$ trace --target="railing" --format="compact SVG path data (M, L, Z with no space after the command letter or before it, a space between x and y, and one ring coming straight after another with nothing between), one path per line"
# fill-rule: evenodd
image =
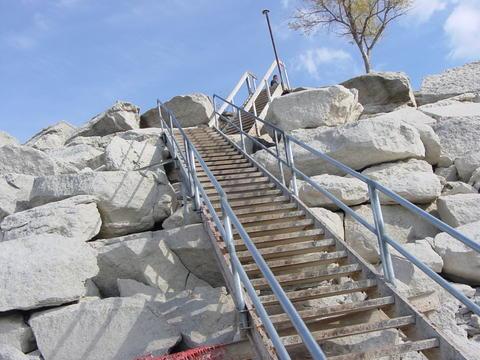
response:
M326 359L320 347L305 324L260 253L231 208L226 194L188 137L171 111L158 101L157 105L159 114L167 114L168 122L164 120L164 116L160 116L161 125L167 141L167 145L173 158L178 158L178 162L183 179L187 184L191 195L194 199L195 208L199 209L202 205L206 207L210 213L214 222L224 241L230 258L233 283L233 293L238 310L242 315L241 323L246 328L246 306L243 289L245 289L255 308L280 359L289 360L290 357L280 337L270 319L236 253L233 237L232 227L236 229L238 233L280 304L294 326L313 359L322 360ZM203 170L220 196L222 214L217 213L197 176L196 161ZM182 137L184 145L184 152L183 154L174 135L174 128L177 128Z
M275 144L274 147L269 148L247 133L242 130L241 126L236 125L217 111L215 115L217 125L219 116L222 120L236 127L240 134L240 146L224 135L226 139L271 177L276 178L273 174L254 158L246 152L245 137L259 146L276 159L280 174L279 185L294 198L299 200L298 195L297 177L306 182L316 190L325 196L345 212L377 236L384 277L389 283L395 286L395 276L388 244L398 252L470 309L475 314L480 315L480 306L472 301L448 282L409 252L396 241L385 233L385 226L379 196L379 192L442 231L447 233L480 254L480 245L457 230L448 225L377 182L361 174L335 159L287 134L280 128L257 117L256 119L269 129ZM314 181L295 166L292 148L292 143L314 156L327 162L343 172L356 178L367 184L371 202L374 221L373 225L328 191ZM241 119L241 113L248 113L244 109L229 102L215 94L213 99L221 101L236 110ZM291 178L288 185L286 181L285 168L287 168ZM216 129L221 132L221 128Z
M261 115L257 113L255 101L263 90L266 90L270 103L272 99L270 91L270 85L269 83L270 79L278 67L276 62L274 60L258 84L256 82L257 79L253 73L247 71L242 76L232 91L226 98L227 102L222 103L218 110L219 113L223 114L228 107L228 103L237 104L242 104L241 108L252 109L252 113L256 116ZM280 61L280 66L285 83L286 88L283 91L290 89L290 84L286 67L284 63ZM240 91L243 85L247 85L248 97L239 102L234 99Z

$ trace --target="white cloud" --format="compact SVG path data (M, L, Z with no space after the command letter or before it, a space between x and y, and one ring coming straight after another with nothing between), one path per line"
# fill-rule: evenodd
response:
M447 36L451 50L449 55L455 59L476 59L480 58L480 42L478 38L480 33L480 3L475 0L463 0L457 4L449 16L444 25L444 30Z
M296 61L295 70L303 70L316 79L319 79L320 77L319 69L321 65L326 64L336 63L336 65L340 65L351 62L352 58L350 54L345 51L340 49L336 49L322 47L310 49L302 53L297 57Z
M281 0L282 7L285 8L289 8L289 7L292 2L292 0Z
M12 47L19 50L27 50L33 48L36 44L36 40L34 37L23 34L10 34L6 36L5 37L5 41Z
M415 22L420 23L424 23L428 21L435 13L446 9L450 1L454 0L415 0L412 8L409 13L409 18L414 20Z

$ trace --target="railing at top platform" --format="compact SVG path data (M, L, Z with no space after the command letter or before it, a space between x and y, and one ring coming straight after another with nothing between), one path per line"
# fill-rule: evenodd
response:
M257 111L255 101L264 90L266 90L270 102L271 100L270 86L269 81L274 74L278 67L276 62L274 60L258 84L257 83L257 77L252 72L248 71L244 73L228 96L226 97L227 103L223 103L218 109L218 112L222 113L229 107L228 103L239 104L242 104L241 107L246 109L250 109L255 116L261 115ZM286 67L284 63L280 61L280 68L282 71L282 76L285 80L285 88L281 90L285 91L290 89L290 84ZM243 86L246 86L248 95L247 98L243 99L238 102L236 98L240 93Z
M245 315L246 307L242 285L245 289L270 338L279 358L283 360L289 360L290 357L280 337L271 321L238 257L234 246L232 229L235 228L280 304L292 323L314 360L324 360L326 357L299 314L275 277L273 273L231 208L226 194L217 180L171 111L159 101L157 102L159 114L167 115L159 117L166 137L168 147L173 159L177 157L183 179L188 183L189 191L194 200L197 209L203 204L209 211L215 224L225 243L231 261L233 280L233 292L239 312ZM209 179L220 196L222 214L217 213L197 175L196 165L197 161ZM182 138L185 150L183 154L173 132L176 127ZM242 316L243 326L247 327L246 317ZM164 121L164 116L169 119Z
M276 178L280 186L292 197L300 201L298 194L297 177L303 180L334 203L342 210L361 224L377 237L384 276L388 282L395 286L395 275L388 245L392 246L398 252L461 302L476 314L480 316L480 306L475 303L408 251L398 242L386 234L385 227L379 195L381 193L396 203L442 231L448 234L466 246L480 253L480 245L454 228L443 222L377 182L363 175L331 157L288 134L278 127L257 117L256 121L261 122L264 128L270 131L275 144L273 147L268 147L254 137L243 131L241 121L239 127L217 110L215 113L214 125L235 147L272 178ZM322 159L342 172L360 180L368 186L368 188L374 221L374 225L358 214L347 205L317 183L295 166L292 148L292 143L296 146L318 159ZM274 175L246 151L245 139L247 138L276 159L281 179L277 179ZM240 134L240 145L238 145L224 134L218 125L219 118L232 126L236 127ZM244 109L215 94L212 102L220 101L227 105L241 119L241 113L252 115ZM285 168L287 169L291 178L289 184L286 183Z

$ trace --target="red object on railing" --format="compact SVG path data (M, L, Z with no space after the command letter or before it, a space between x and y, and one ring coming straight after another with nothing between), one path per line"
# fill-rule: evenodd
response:
M226 352L223 345L217 345L215 346L204 346L191 349L181 352L163 356L157 357L150 355L143 356L134 360L224 360Z

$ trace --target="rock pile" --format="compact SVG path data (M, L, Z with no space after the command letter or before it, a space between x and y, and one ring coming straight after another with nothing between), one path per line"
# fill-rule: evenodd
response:
M198 346L232 342L238 333L237 314L232 298L227 292L199 214L192 211L190 204L179 205L178 184L171 183L169 157L159 128L140 129L140 109L131 103L119 102L78 129L63 121L41 131L23 145L6 133L0 132L0 313L0 359L132 359L144 355L162 355L180 349ZM205 96L195 95L186 99L197 104L187 108L191 117L204 116L206 121L211 108L205 101ZM184 108L181 100L177 106Z
M228 294L199 214L193 211L190 204L181 204L178 177L170 162L160 127L158 109L154 108L141 115L138 107L130 103L118 102L77 129L63 121L41 131L23 145L6 133L0 132L0 305L0 359L131 359L146 354L161 355L194 346L232 342L238 335L237 313L232 297ZM401 73L376 73L349 80L340 85L317 89L305 89L274 99L266 118L302 141L389 188L476 241L480 241L480 90L473 78L478 75L479 62L425 79L421 92L414 95L407 77ZM382 195L381 200L386 232L474 301L480 304L480 258L478 254ZM468 353L480 351L480 321L397 252L391 251L399 290ZM299 196L330 233L344 240L367 261L381 270L377 238L307 182L299 181ZM368 186L297 146L292 146L296 167L372 224L373 218ZM184 126L205 126L210 122L213 109L210 99L201 93L172 98L167 104ZM267 152L250 145L253 156L275 175L279 173L277 165Z
M421 92L414 97L407 76L397 73L374 73L349 80L338 86L300 91L275 99L267 115L277 125L298 139L380 183L475 240L480 242L480 195L477 191L480 187L480 63L474 63L425 79ZM461 284L461 289L480 304L480 274L478 264L480 257L477 253L381 194L381 200L386 232L432 268L450 281ZM399 254L394 252L394 266L398 280L398 288L467 351L480 351L480 331L474 316L463 308L460 304ZM344 213L329 199L304 181L298 181L299 196L318 218L332 232L343 239L371 264L378 265L380 260L377 238L350 215ZM367 185L294 144L293 154L296 167L339 200L352 207L355 212L373 224L373 217ZM337 112L326 121L323 109L328 109L344 100L338 94L346 93L342 86L359 95L349 97L348 109L365 108L360 116L347 112ZM252 155L273 174L280 175L277 161L263 149ZM293 114L293 108L300 103L303 110ZM315 92L332 96L313 96ZM444 307L438 305L444 302L449 304Z

